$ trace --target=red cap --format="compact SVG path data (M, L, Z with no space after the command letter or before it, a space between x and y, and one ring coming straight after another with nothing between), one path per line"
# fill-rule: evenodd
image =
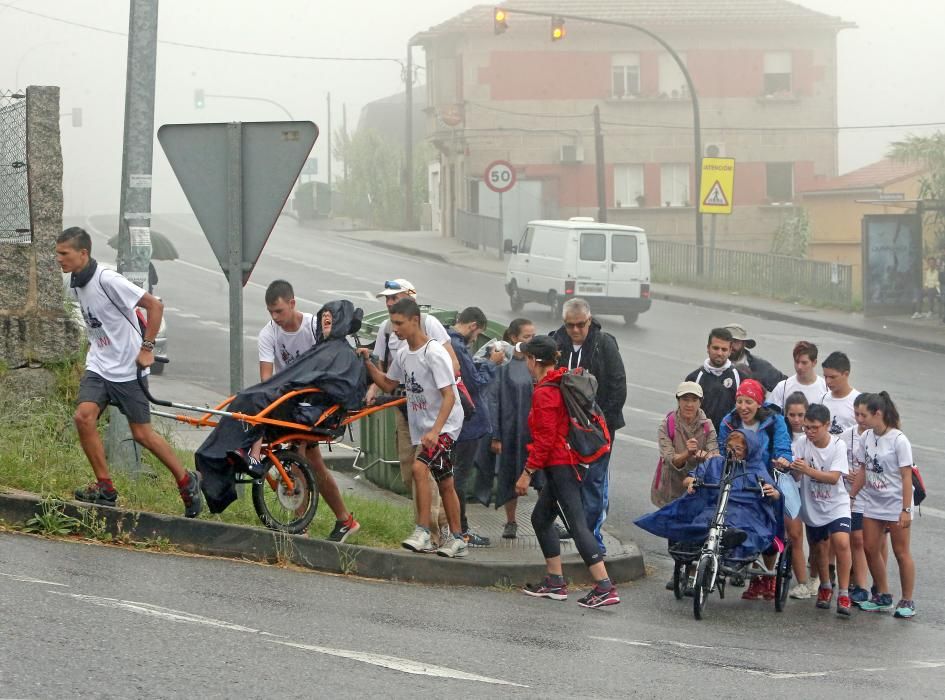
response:
M746 396L751 398L759 404L764 404L765 391L761 384L756 380L752 379L746 379L740 383L736 393L736 397L741 396Z

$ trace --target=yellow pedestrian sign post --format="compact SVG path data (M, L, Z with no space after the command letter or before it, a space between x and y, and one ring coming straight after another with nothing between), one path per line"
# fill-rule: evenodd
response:
M702 213L713 214L731 214L733 201L735 160L730 158L703 158L702 165L701 189L699 203L699 208Z

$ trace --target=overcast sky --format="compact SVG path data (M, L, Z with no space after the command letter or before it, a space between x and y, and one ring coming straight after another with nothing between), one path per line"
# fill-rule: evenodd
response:
M117 212L127 38L20 12L17 8L122 34L128 31L128 0L0 0L0 25L5 39L0 44L0 89L39 83L62 86L62 112L83 108L84 126L74 129L67 118L62 120L67 213ZM409 37L477 3L466 0L279 0L235 2L231 0L160 0L159 39L216 47L311 56L402 57ZM156 124L196 121L267 120L284 118L284 112L274 105L211 95L262 97L277 101L297 119L312 119L325 131L326 93L331 91L333 128L340 125L343 104L347 106L349 128L356 124L359 110L365 103L402 90L400 67L394 62L333 62L236 56L162 44L158 54ZM840 126L945 122L945 82L941 78L945 47L940 35L945 24L945 3L929 0L801 0L802 5L855 22L859 27L839 34L839 120ZM844 130L839 144L841 173L883 157L887 143L908 133L932 133L935 128ZM155 144L154 212L185 209L159 146ZM200 87L209 94L204 111L193 108L194 89ZM315 151L323 174L326 140L321 137Z

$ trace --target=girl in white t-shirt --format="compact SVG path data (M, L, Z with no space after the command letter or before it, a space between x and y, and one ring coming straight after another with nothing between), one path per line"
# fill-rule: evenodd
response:
M910 539L912 519L912 472L913 460L910 442L901 431L899 414L889 395L885 391L870 396L866 404L868 429L862 436L866 467L859 471L855 479L852 495L863 502L863 526L864 544L868 565L878 592L869 600L861 604L860 609L868 611L887 611L893 608L892 597L889 592L885 562L881 555L884 532L888 529L899 570L902 596L895 608L895 617L910 618L915 615L915 606L912 599L915 579L915 568L910 549Z

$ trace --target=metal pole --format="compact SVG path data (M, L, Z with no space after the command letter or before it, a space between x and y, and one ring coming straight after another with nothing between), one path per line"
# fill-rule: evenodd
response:
M226 196L228 247L228 268L230 329L229 340L230 380L230 390L233 395L243 388L243 315L242 302L243 268L242 165L242 124L237 122L227 124L226 139Z
M500 240L501 242L500 249L504 244L505 237L504 232L504 216L503 199L504 193L499 191L498 196L498 208L499 218Z
M596 180L598 207L598 221L602 223L607 223L606 181L605 176L605 167L604 144L600 121L600 113L599 106L595 105L593 112L594 119L595 141L595 158Z
M118 227L119 239L117 262L119 272L146 290L151 259L150 225L151 221L151 192L158 14L158 0L132 0L130 7L124 121L120 207ZM131 437L127 421L117 409L111 408L105 443L107 456L114 466L130 470L134 475L144 471L140 461L140 449Z
M344 149L342 154L343 156L342 162L343 168L343 177L346 187L348 182L348 155L347 151L348 143L347 118L346 111L346 104L343 102L342 109L342 127L344 143L343 142Z
M327 195L328 201L328 210L327 212L330 216L332 208L332 139L331 118L331 95L329 91L326 96L327 110L327 164L326 168L328 189Z
M715 260L716 232L717 222L717 214L712 214L710 221L710 236L709 251L710 249L708 274L711 278L714 274Z
M412 230L414 226L413 169L413 94L412 87L413 81L412 46L408 41L406 63L404 71L405 91L405 114L404 118L405 130L404 175L403 179L404 185L404 230Z

